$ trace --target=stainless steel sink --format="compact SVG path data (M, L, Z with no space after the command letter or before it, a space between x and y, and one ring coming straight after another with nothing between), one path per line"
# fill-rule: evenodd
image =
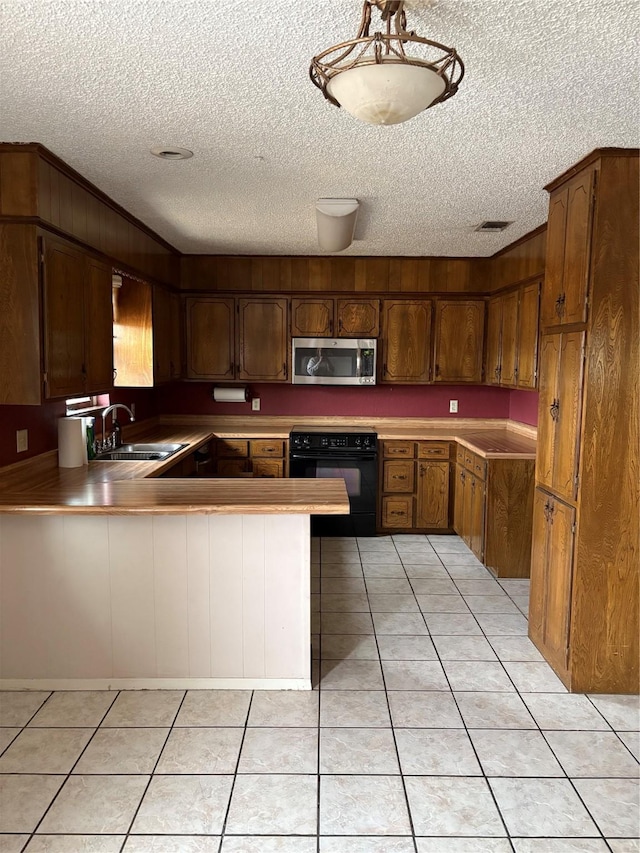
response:
M96 461L160 461L165 459L187 446L186 444L168 443L141 443L139 444L124 444L115 450L108 451L96 457Z

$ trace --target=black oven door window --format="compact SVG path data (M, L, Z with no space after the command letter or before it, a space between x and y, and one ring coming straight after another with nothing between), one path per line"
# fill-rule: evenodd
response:
M292 477L315 478L340 478L344 480L350 501L350 513L375 513L376 493L376 463L374 458L364 458L348 459L336 457L318 458L299 458L292 457L290 465L290 473Z

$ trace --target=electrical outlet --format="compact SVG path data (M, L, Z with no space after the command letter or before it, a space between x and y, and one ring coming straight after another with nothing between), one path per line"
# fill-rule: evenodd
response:
M449 407L449 409L450 413L457 413L458 411L458 400L450 400Z
M259 397L256 397L252 399L251 403L252 411L259 412L261 407L261 402Z
M16 430L16 444L18 453L28 451L28 432L27 428L22 430Z

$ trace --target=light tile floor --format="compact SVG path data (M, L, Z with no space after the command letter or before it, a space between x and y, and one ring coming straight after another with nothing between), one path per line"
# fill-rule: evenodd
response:
M527 580L495 580L457 537L398 536L369 539L326 539L313 541L314 692L207 691L31 692L0 694L0 853L109 851L130 853L489 853L640 852L638 784L640 742L638 697L570 695L527 638Z

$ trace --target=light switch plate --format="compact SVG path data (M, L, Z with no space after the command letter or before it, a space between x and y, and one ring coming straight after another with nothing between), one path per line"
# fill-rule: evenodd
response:
M18 453L28 451L28 432L27 428L22 430L16 430L16 445Z
M261 406L261 402L259 397L255 397L257 398L253 398L251 402L252 410L256 412L260 411Z
M457 413L458 411L458 400L450 400L449 409L450 413Z

